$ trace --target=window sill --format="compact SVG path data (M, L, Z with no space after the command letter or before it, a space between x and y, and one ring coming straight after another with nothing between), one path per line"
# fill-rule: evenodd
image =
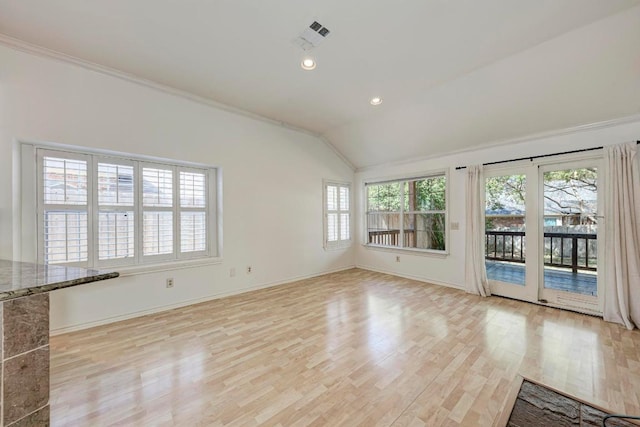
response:
M206 258L202 258L169 262L153 264L117 267L117 266L105 268L109 270L118 271L122 277L166 271L212 265L223 263L221 257L208 257Z
M334 251L347 249L351 247L352 246L352 242L350 241L346 243L345 243L326 245L324 246L324 250L327 251Z
M363 247L369 250L373 250L385 252L391 252L395 253L399 252L414 255L431 257L440 258L445 258L449 256L449 251L443 251L423 249L404 248L384 246L368 244L362 244Z

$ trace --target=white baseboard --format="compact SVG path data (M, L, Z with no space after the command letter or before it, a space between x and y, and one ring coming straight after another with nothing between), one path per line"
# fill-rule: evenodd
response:
M57 328L50 330L50 335L54 336L104 325L156 313L200 303L217 299L281 285L298 281L330 274L355 268L355 265L349 266L327 271L305 275L292 277L275 282L269 282L231 291L218 293L195 299L187 300L172 304L159 306L148 309L88 322Z
M415 280L431 284L447 287L464 291L466 291L465 287L462 285L444 282L421 276L412 275L399 273L365 265L356 265L356 268L372 271L380 273L392 275L413 280Z

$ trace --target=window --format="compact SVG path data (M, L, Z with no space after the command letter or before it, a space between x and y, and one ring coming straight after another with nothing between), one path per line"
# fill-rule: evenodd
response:
M442 173L423 177L366 184L367 209L366 214L367 238L367 244L375 246L446 252L446 223L447 217L446 176Z
M207 167L189 167L179 164L149 162L140 159L40 148L36 148L37 167L38 245L38 260L46 264L68 264L89 267L126 266L217 256L215 188L217 169Z
M345 183L325 182L324 189L324 208L325 228L324 232L325 238L325 248L332 248L343 247L349 245L351 241L351 228L350 189L350 185Z

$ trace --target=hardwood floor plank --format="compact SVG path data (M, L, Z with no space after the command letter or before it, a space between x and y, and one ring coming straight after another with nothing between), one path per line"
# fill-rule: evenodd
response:
M640 414L640 333L588 316L500 298L481 298L456 290L363 270L354 269L51 338L51 425L69 426L152 425L173 426L256 426L491 426L502 411L503 404L519 374L615 412Z

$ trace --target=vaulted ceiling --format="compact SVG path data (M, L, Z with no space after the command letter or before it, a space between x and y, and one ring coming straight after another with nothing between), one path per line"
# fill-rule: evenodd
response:
M215 1L125 0L94 1L0 0L0 34L158 83L315 133L325 138L358 168L460 150L511 138L636 114L640 111L640 0L325 0L319 3L305 0L219 0ZM306 53L292 41L315 19L331 31L318 46ZM318 64L314 71L301 70L300 60L310 54ZM375 107L368 103L372 96L382 96L384 103Z

